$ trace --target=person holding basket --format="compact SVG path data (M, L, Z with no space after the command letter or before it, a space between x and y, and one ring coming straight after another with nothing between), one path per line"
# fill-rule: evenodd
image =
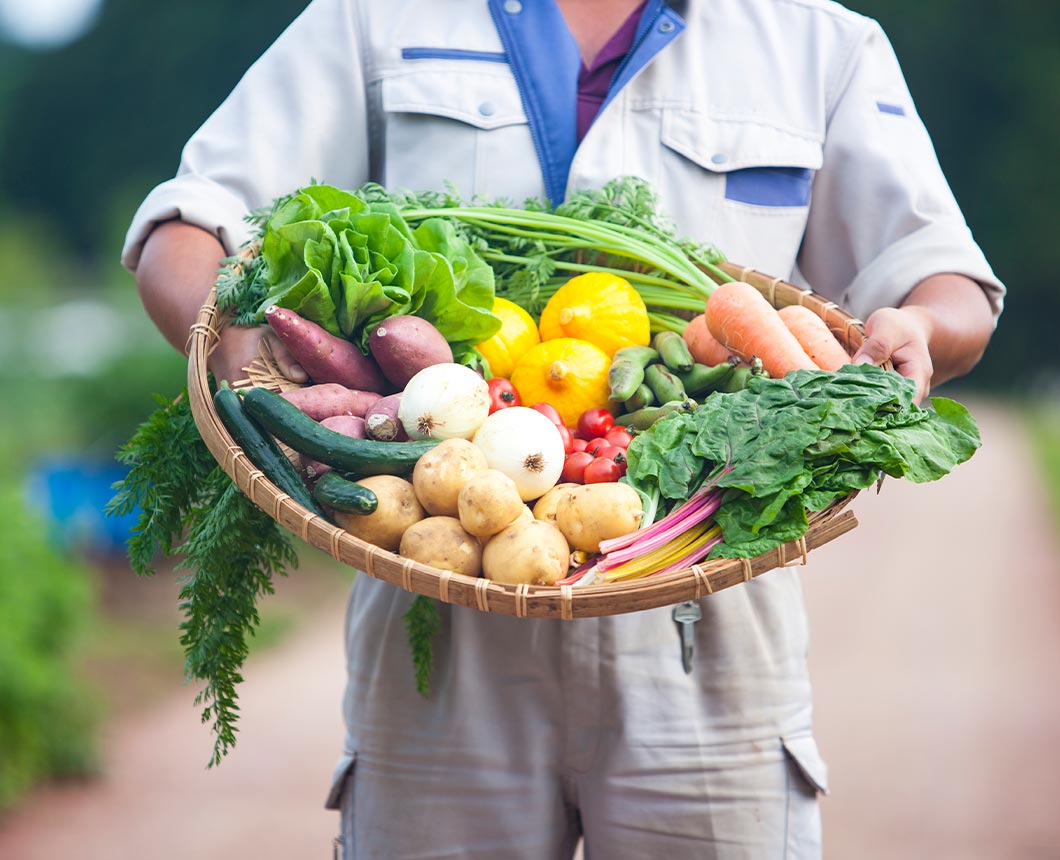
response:
M926 396L931 387L968 372L981 357L1001 312L1004 289L975 242L946 182L887 39L877 23L828 0L482 0L478 2L313 0L186 144L177 175L149 192L130 226L122 261L135 275L147 312L174 346L181 350L223 258L236 252L250 234L245 215L314 180L350 189L372 180L388 188L455 190L465 197L562 200L570 192L631 174L650 181L680 235L715 244L730 258L810 288L864 320L867 338L853 360L892 364ZM414 595L363 575L352 586L347 623L346 741L327 801L341 812L344 857L568 858L582 836L589 859L821 857L818 798L828 780L813 738L806 621L797 572L784 569L698 601L691 672L681 664L681 631L668 608L572 621L514 618L444 605L431 696L416 693L401 619ZM283 372L296 383L307 377L265 329L227 327L210 364L217 379L238 380L266 337Z

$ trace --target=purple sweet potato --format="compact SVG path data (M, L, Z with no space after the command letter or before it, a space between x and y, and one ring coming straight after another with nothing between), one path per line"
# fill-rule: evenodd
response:
M364 391L351 389L337 383L323 383L281 392L282 396L315 420L320 421L333 416L356 416L362 418L370 407L382 398L381 394L371 391Z
M385 377L397 388L402 389L414 375L425 367L454 361L452 350L442 334L427 320L412 315L401 315L388 318L376 326L369 336L369 350Z
M291 310L272 305L264 311L266 321L286 346L294 360L300 364L313 383L337 383L356 390L383 392L390 390L387 382L373 358L363 354L355 344L332 334L322 327Z
M351 415L336 415L321 420L319 424L336 432L355 438L362 439L366 438L365 422L363 418ZM298 454L302 470L307 477L314 480L324 473L332 470L331 466L317 461L303 454Z
M398 417L398 411L402 395L400 392L382 398L371 406L366 412L364 417L367 437L378 441L393 442L407 441L409 437Z

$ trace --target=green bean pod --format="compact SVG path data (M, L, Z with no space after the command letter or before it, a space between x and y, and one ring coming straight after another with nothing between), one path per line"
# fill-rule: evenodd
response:
M615 419L617 424L640 431L646 430L659 420L671 414L690 412L699 407L695 401L687 397L667 402L659 406L645 407L634 412L621 415Z
M695 362L683 337L677 332L666 330L655 333L651 344L657 352L663 364L672 371L686 372L691 370Z
M646 346L633 346L620 349L614 354L608 376L611 399L620 402L628 400L643 382L645 366L659 359L658 353L653 348Z
M684 387L680 379L663 365L656 363L648 366L645 370L644 380L655 396L656 402L664 404L670 401L683 399L686 395Z
M651 389L645 384L641 384L630 398L624 402L625 412L634 412L640 409L656 405L657 401Z
M740 362L738 358L732 357L727 361L714 365L694 364L691 370L684 372L676 372L676 376L681 380L687 394L692 397L700 398L704 395L720 389L733 372Z

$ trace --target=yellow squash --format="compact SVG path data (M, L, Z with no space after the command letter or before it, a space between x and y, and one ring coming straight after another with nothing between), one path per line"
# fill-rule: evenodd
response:
M511 382L517 390L524 405L530 406L543 401L553 405L569 427L574 427L581 413L587 409L607 406L610 393L608 378L611 360L606 352L585 340L562 337L544 341L527 351L516 364L511 377Z
M569 280L550 298L541 314L539 328L542 341L563 337L577 338L591 342L603 350L610 357L620 348L637 345L648 345L650 341L650 324L644 301L628 281L614 274L599 272L589 272Z
M502 297L495 297L491 311L502 320L502 324L498 332L485 342L478 344L476 348L489 363L492 375L506 378L510 377L516 362L527 350L541 342L537 326L528 312L518 305Z

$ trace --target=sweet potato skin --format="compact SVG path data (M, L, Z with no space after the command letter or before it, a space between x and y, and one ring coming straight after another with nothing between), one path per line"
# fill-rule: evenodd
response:
M409 437L398 416L399 409L402 393L398 392L384 397L369 407L365 414L366 430L368 437L378 441L399 442L408 441Z
M371 391L354 390L337 383L321 383L281 392L281 396L296 406L317 422L333 416L354 416L363 418L369 409L382 398L381 394Z
M369 336L369 350L387 380L401 390L415 374L426 367L443 363L452 363L454 359L451 347L440 332L428 320L410 315L397 315L389 318L378 324Z
M383 393L389 390L388 383L374 360L363 354L355 344L332 334L322 327L291 310L272 305L264 311L266 321L285 345L293 358L300 364L314 384L337 383L353 389Z

